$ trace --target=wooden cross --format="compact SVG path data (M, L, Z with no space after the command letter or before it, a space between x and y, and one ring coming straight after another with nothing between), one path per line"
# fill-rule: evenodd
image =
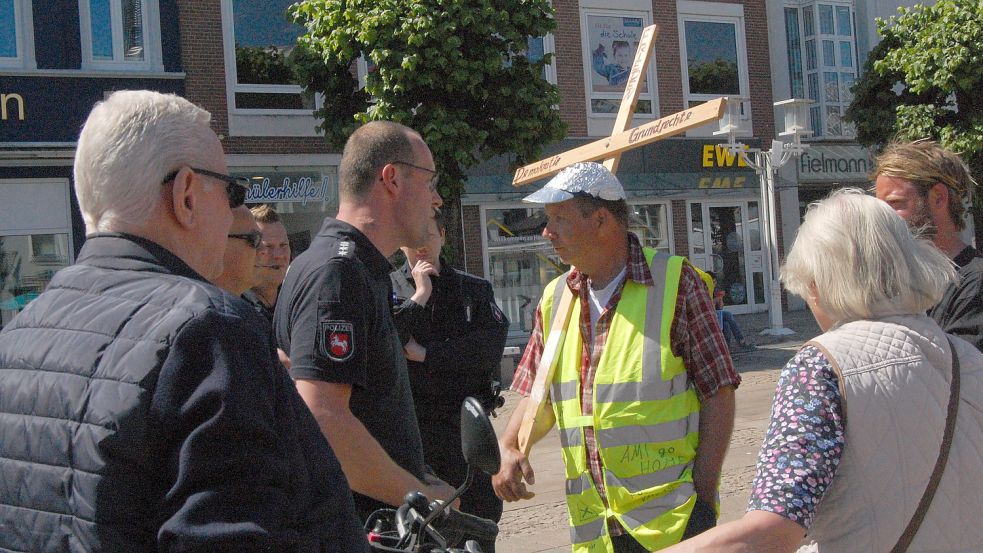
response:
M721 119L726 107L726 98L719 98L628 130L637 106L637 102L651 56L652 46L658 31L657 25L650 25L643 31L611 136L522 167L516 171L512 185L518 187L555 174L564 168L578 162L603 160L603 164L612 172L616 174L621 154L629 150L682 133L690 129Z
M611 136L522 167L517 170L513 182L516 187L553 175L569 165L579 162L604 160L603 163L612 173L616 173L621 153L678 134L721 118L726 107L726 98L720 98L628 130L635 111L642 83L646 75L654 40L658 29L656 25L650 25L643 31ZM547 407L550 383L556 370L558 352L570 314L572 295L567 287L563 287L563 292L558 302L549 339L546 343L519 429L518 445L523 454L528 455L532 445L548 432L555 422L553 410Z

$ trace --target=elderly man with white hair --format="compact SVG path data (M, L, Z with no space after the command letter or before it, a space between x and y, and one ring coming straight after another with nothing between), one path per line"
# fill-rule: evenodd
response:
M57 273L46 290L0 332L0 550L33 552L268 551L366 551L366 540L354 517L351 494L334 455L276 357L268 327L244 301L207 282L220 275L233 209L243 205L246 183L228 175L222 145L209 126L210 114L178 96L148 91L120 91L93 107L79 138L75 163L75 189L89 234L76 264Z
M547 221L543 234L571 270L548 284L536 312L534 329L511 386L523 396L529 396L537 372L549 369L541 360L550 336L565 329L549 394L560 431L566 475L566 492L573 552L601 551L630 552L658 550L715 525L717 516L717 486L734 419L734 390L740 382L729 355L705 284L687 260L645 248L628 228L630 212L621 182L600 163L579 163L563 170L546 185L523 201L544 204ZM503 458L502 469L492 480L498 496L509 502L533 496L525 486L534 482L533 468L518 446L519 430L525 411L534 405L529 397L520 401L499 444ZM571 297L569 310L563 313L564 296Z
M806 343L784 368L778 382L769 428L761 449L746 515L666 551L788 553L796 550L808 531L808 542L799 551L842 552L930 551L944 553L983 551L983 526L978 521L983 504L983 413L983 355L968 342L947 333L926 314L955 279L956 271L944 252L925 239L916 238L892 207L856 189L844 189L809 207L781 274L789 291L804 296L823 334Z

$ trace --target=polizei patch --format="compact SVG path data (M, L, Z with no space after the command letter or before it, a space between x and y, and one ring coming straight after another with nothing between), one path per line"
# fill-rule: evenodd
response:
M353 324L345 321L320 321L318 325L318 334L319 342L318 346L319 354L331 360L340 362L349 360L354 352Z

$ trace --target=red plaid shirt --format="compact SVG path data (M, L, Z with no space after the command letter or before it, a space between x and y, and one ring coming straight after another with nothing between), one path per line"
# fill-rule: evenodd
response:
M716 312L706 288L696 271L684 263L681 274L673 322L670 331L670 346L674 354L682 358L688 375L701 398L711 398L722 387L739 385L741 380L734 367L717 320ZM641 245L634 234L628 232L628 256L625 279L618 286L597 321L596 332L592 332L590 320L588 277L574 268L566 279L567 285L580 299L581 311L579 324L583 347L581 361L581 383L582 411L585 416L593 413L593 382L606 341L615 307L621 297L625 280L629 279L647 286L653 285L653 278ZM529 395L544 350L542 310L537 305L533 331L514 376L511 388L524 396ZM592 427L584 427L585 443L590 471L601 497L606 502L602 465ZM617 524L608 524L611 535L618 535L624 532Z

